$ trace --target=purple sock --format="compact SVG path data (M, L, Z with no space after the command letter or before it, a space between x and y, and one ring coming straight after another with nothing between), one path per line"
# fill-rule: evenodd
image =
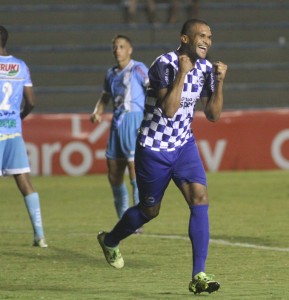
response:
M144 215L139 206L140 205L136 205L136 206L131 207L127 210L126 211L123 216L115 226L112 231L106 234L105 239L104 241L106 245L110 247L114 247L118 245L120 241L124 239L135 232L137 229L141 227L146 223L150 221L150 219Z
M193 266L192 277L193 277L200 272L205 272L205 265L208 252L209 241L210 237L209 228L208 205L191 205L190 208L191 212L189 224L189 236L192 244L193 258Z

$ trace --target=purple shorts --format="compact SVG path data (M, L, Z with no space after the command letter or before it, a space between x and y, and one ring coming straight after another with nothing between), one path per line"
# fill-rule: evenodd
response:
M153 206L161 202L164 193L172 178L175 183L179 188L184 183L198 183L207 186L206 173L195 141L192 137L186 144L178 148L174 151L169 152L165 151L154 151L148 148L143 147L137 144L135 159L135 165L140 201L144 206Z

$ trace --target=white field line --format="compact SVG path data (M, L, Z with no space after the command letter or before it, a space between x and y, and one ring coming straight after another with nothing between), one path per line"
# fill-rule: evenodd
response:
M236 247L247 248L251 248L261 250L272 251L285 252L289 252L289 248L272 247L259 245L245 243L231 242L225 240L217 239L210 239L210 243L213 244L229 246ZM185 240L189 241L189 239L190 238L176 235L163 235L145 234L140 234L146 237L159 238L168 239L172 239Z
M289 252L289 248L272 247L259 245L244 243L234 242L230 242L225 240L217 239L210 239L210 244L214 244L227 246L245 248L250 248L260 250L270 251L283 252ZM189 241L189 238L187 237L176 235L163 235L149 234L143 233L139 235L136 236L141 236L145 237L156 238L168 239L183 240ZM31 232L30 231L8 230L0 230L0 233L26 234L30 234ZM67 232L66 235L86 236L89 235L96 235L96 233L73 232Z

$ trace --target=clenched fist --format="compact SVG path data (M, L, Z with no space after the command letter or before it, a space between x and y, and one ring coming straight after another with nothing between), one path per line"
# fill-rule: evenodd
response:
M215 80L219 82L219 81L223 81L225 77L227 69L227 65L220 61L218 61L213 63L213 69L214 67L213 73L215 77Z

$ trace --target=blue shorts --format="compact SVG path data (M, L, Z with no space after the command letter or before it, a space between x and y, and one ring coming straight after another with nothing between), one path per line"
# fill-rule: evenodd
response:
M192 138L184 145L171 152L163 151L154 151L148 148L143 147L137 144L135 162L136 174L139 191L140 201L144 206L153 206L161 202L165 191L172 178L175 183L179 188L184 183L198 183L207 186L206 173L200 157L198 149L194 139Z
M21 174L30 172L29 162L24 141L20 134L16 134L12 135L0 135L0 176L6 175L10 175Z
M118 128L111 127L110 132L109 138L106 151L106 157L110 159L125 159L129 161L134 161L137 134L140 126L143 119L143 112L129 112L125 113L124 117L121 123Z

